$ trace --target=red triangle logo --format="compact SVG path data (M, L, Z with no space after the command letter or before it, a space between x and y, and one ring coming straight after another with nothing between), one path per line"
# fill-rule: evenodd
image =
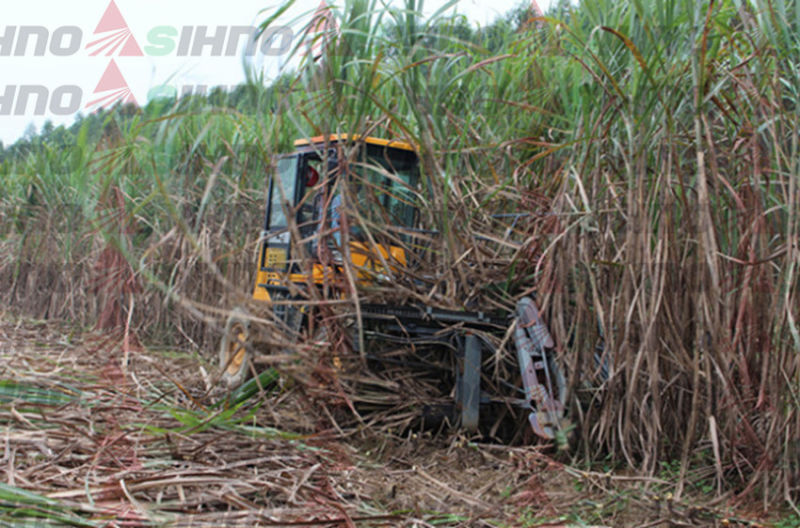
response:
M330 6L326 0L321 0L319 5L313 15L307 29L307 38L309 45L309 49L306 53L312 55L315 61L322 56L326 47L333 43L340 33L340 29Z
M95 30L94 35L104 34L101 38L88 43L85 49L90 50L90 55L95 56L103 53L107 56L117 55L122 56L143 56L143 53L114 0L110 0L108 7L99 22Z
M126 22L114 0L111 0L104 14L94 32L94 34L109 32L109 31L121 29L129 29Z
M118 103L125 104L131 103L135 105L138 104L120 70L113 59L105 71L93 93L96 97L87 104L85 108L108 108Z

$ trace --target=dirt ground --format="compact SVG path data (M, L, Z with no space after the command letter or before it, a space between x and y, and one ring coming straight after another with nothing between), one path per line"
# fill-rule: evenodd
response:
M0 526L72 525L77 526L421 526L519 527L550 526L758 526L757 517L726 511L722 499L712 506L670 499L671 484L657 479L581 471L554 460L544 446L513 447L476 443L458 434L438 435L353 429L338 432L298 387L286 386L235 405L215 405L208 362L193 352L131 345L121 336L109 337L74 329L65 324L22 321L0 313L0 476Z

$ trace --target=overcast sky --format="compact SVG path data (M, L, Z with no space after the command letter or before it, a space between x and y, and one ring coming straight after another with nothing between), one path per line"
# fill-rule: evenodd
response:
M185 26L208 26L208 35L213 35L217 27L256 26L283 4L280 0L230 0L226 2L200 2L193 0L114 0L124 22L142 53L120 56L121 47L108 57L109 47L93 57L91 53L112 40L111 36L118 33L114 17L106 18L104 28L97 27L109 7L111 0L82 0L78 3L59 0L30 0L6 5L0 27L0 140L8 146L21 136L32 123L39 131L46 120L59 124L72 124L76 114L69 111L79 106L83 114L92 110L90 102L109 95L132 97L140 104L146 103L154 87L163 86L179 90L186 86L231 86L243 82L244 76L241 53L231 56L211 56L211 44L203 49L199 57L179 56ZM460 0L454 8L477 24L486 25L525 0ZM319 0L300 0L279 20L297 31L319 4ZM47 32L47 48L41 56L37 49L38 37L31 37L26 46L19 40L23 31L35 31L29 26L38 26ZM257 56L259 64L270 76L279 71L283 56ZM21 92L41 91L43 86L49 98L43 113L36 108L39 96L31 96L25 105L20 99ZM445 0L426 0L424 13L430 15L445 4ZM102 88L118 87L120 76L131 90L121 95L115 90L96 90L102 78ZM537 0L544 11L550 6L550 0ZM104 37L110 39L87 49L87 45ZM118 68L119 76L110 71L112 59ZM130 37L121 36L125 44L130 44ZM80 37L80 43L70 40L76 35ZM276 40L274 50L280 49L280 41ZM401 0L393 0L394 5L403 5Z

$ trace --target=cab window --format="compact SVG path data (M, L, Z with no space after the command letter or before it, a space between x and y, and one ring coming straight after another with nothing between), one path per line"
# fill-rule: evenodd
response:
M298 161L298 156L280 158L277 163L277 169L271 181L270 190L269 216L267 226L268 229L274 229L288 226L284 201L293 204L295 196Z
M415 205L418 179L416 164L413 155L405 155L405 153L394 153L388 149L378 148L369 148L365 157L356 167L356 192L362 216L375 223L410 228L414 227L416 209Z

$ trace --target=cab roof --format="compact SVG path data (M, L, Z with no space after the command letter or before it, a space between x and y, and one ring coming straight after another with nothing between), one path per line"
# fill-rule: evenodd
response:
M322 145L326 143L343 142L355 142L362 141L367 144L413 152L415 152L414 147L409 143L403 141L389 140L370 136L366 136L342 134L334 134L327 136L320 136L304 139L297 139L294 143L294 147L301 147L313 145Z

